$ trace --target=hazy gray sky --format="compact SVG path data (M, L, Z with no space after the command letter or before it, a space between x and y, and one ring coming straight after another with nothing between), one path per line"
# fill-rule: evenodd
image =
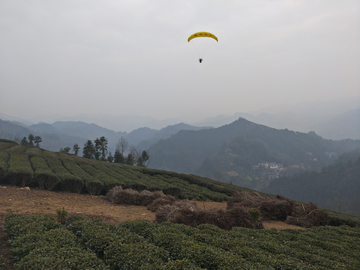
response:
M246 0L240 1L158 0L140 1L103 0L99 1L71 0L0 0L0 113L28 119L41 115L57 114L67 116L80 114L145 115L163 119L173 117L200 117L249 111L276 104L320 100L327 100L360 95L360 0ZM189 35L198 31L208 31L216 34L220 41L208 51L203 63L199 64L195 50L187 41Z

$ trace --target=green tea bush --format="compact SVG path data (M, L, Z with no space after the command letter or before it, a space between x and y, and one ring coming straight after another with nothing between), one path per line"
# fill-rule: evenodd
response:
M5 149L6 150L3 150L9 154L24 154L28 147L27 147L20 145L14 145L10 147Z
M110 266L111 269L120 269L118 270L127 269L153 269L162 265L168 261L169 255L167 251L162 248L152 244L145 242L139 242L141 243L127 244L122 244L114 243L109 246L105 251L104 255L105 259L104 260L106 264Z
M151 231L159 226L158 224L152 223L148 221L142 220L135 220L133 221L128 221L123 223L119 225L119 227L123 227L127 229L132 232L142 236L146 238L151 234Z
M0 152L0 184L3 177L4 179L7 171L9 156L8 154L4 152Z
M59 248L70 246L68 247L80 247L77 239L75 235L69 231L65 229L59 228L60 229L55 229L48 231L43 234L39 232L35 233L31 233L20 236L14 239L11 243L12 249L18 259L20 259L29 254L31 250L48 246L55 246Z
M4 229L7 233L9 235L10 239L21 236L26 234L39 232L39 233L50 230L60 228L61 226L52 216L48 215L39 215L29 216L17 215L13 214L6 217L5 222Z
M248 211L251 217L252 227L255 229L259 218L261 213L260 212L258 209L249 209Z
M31 183L33 179L33 170L29 161L27 155L15 153L11 153L10 156L8 164L7 176L8 182L9 182L14 185L19 185L23 187Z
M27 269L31 270L46 269L67 270L82 269L105 270L110 268L107 265L93 253L78 247L69 247L69 246L60 248L55 246L47 246L36 249L32 251L20 261L17 265L17 269Z
M18 145L18 143L14 141L5 139L0 139L0 151L2 151L8 148L12 147L16 145Z
M29 156L29 158L35 156L42 156L43 150L37 147L28 147L27 149L26 147L25 154Z
M66 219L67 215L67 211L64 208L64 206L62 210L60 209L56 209L57 219L58 222L62 224L65 224Z
M77 163L81 168L95 179L96 179L102 182L106 193L108 191L115 186L124 184L122 182L109 175L104 171L99 170L93 166L92 162L90 160L86 162L77 162Z
M61 187L64 191L68 191L77 193L81 192L82 189L84 185L84 181L80 178L75 175L71 174L63 165L61 161L58 157L54 157L48 156L46 159L49 166L56 175L57 177L61 179L60 183ZM51 190L55 187L46 187L50 190Z
M168 262L164 267L164 269L171 270L185 270L183 269L192 270L200 270L204 268L202 268L193 263L188 259L183 259L179 260L173 260Z
M44 189L46 187L44 186L50 187L50 188L55 186L60 180L59 179L53 172L49 167L46 161L43 157L38 156L34 156L29 159L34 170L35 180L38 184L40 189Z
M60 157L65 167L74 175L75 175L80 178L84 181L86 190L92 195L96 196L100 194L104 188L104 184L99 180L93 177L83 169L76 163L76 159L66 154L60 154Z

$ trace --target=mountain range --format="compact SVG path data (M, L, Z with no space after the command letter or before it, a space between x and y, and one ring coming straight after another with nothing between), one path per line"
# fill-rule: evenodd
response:
M305 133L291 131L287 129L280 130L253 123L243 118L240 118L232 123L218 128L189 131L182 130L165 140L160 140L149 148L149 152L152 156L150 167L158 169L173 171L180 173L194 174L254 189L260 190L268 185L271 180L280 176L305 171L318 170L334 162L339 155L353 150L360 147L360 140L354 140L350 139L338 141L324 139L313 132Z
M287 129L306 133L312 131L326 139L340 140L349 138L354 139L360 139L360 96L355 96L326 101L303 102L290 104L286 104L269 107L254 111L242 112L235 113L231 115L219 115L200 120L196 120L193 116L185 116L160 120L150 116L128 115L119 115L97 114L93 115L83 114L69 117L51 114L30 119L24 119L11 116L0 113L0 119L17 122L26 126L30 126L40 122L52 123L59 122L79 122L92 123L116 132L129 133L140 128L147 128L155 130L159 130L170 125L176 125L179 123L185 123L191 126L202 127L212 127L216 128L233 122L241 117L258 124L280 129Z
M208 127L197 127L181 123L174 125L170 125L159 130L147 128L139 128L129 133L125 132L118 132L105 128L99 126L93 123L91 124L79 121L58 121L51 124L45 123L40 123L27 126L18 122L0 120L0 138L16 140L20 141L23 137L27 137L30 133L36 136L40 136L42 138L41 147L51 151L58 151L62 148L68 147L72 148L73 144L78 144L81 148L87 140L94 140L103 136L108 140L109 151L114 153L117 143L122 136L127 140L129 144L140 150L146 150L153 144L162 139L165 139L181 130L200 130Z

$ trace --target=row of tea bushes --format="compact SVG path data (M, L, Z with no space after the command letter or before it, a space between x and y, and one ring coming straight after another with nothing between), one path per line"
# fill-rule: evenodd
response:
M222 201L227 200L228 195L195 183L190 181L185 175L168 172L169 175L162 171L157 174L148 172L155 172L156 170L122 164L118 164L82 158L72 155L48 151L35 147L27 147L6 142L0 141L0 145L3 150L0 153L0 183L7 183L24 186L25 185L37 186L41 189L56 190L61 190L73 192L87 192L93 195L106 194L112 187L120 185L124 188L131 188L139 191L144 189L152 191L161 190L165 192L169 190L180 190L179 198L184 199L192 199ZM243 188L233 186L234 190L240 190Z
M4 229L8 233L12 249L18 261L17 266L18 269L92 269L108 269L104 262L100 259L92 252L82 248L77 237L70 231L66 229L60 224L54 220L51 216L45 215L36 215L31 217L18 215L11 215L6 218Z
M38 216L28 217L13 215L7 218L4 228L8 232L13 249L19 261L20 269L44 269L45 265L51 269L78 269L76 268L67 268L62 264L65 259L73 266L96 269L140 269L290 269L360 269L360 228L352 228L347 226L333 227L315 227L304 230L254 230L236 227L229 231L224 231L213 225L204 224L194 228L179 224L175 224L167 222L160 224L151 223L147 221L131 221L116 225L110 225L99 220L89 220L83 217L72 216L62 226L49 216ZM58 268L52 262L64 267Z

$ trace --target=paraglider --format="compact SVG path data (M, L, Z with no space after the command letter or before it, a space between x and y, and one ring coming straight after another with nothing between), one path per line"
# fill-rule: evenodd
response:
M191 44L193 44L198 54L199 58L199 63L203 63L203 58L205 54L209 47L213 45L215 41L218 42L218 38L213 34L209 32L197 32L189 36L188 41L189 43L191 40Z

